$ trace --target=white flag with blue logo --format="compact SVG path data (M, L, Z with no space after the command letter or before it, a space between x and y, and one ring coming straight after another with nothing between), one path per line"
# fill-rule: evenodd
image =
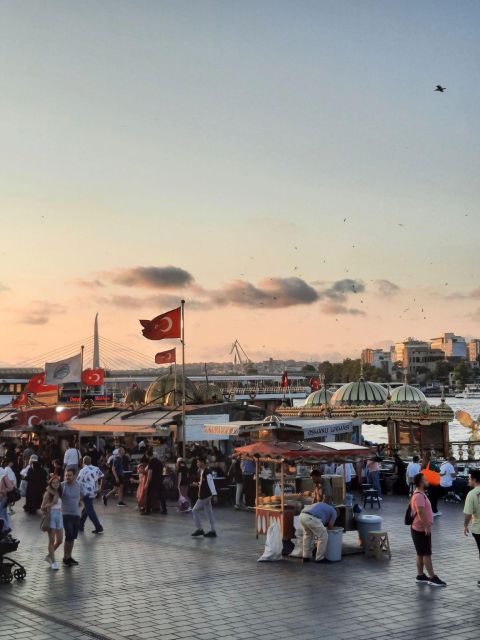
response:
M80 382L82 370L81 354L68 358L62 360L57 362L45 364L45 383L57 385L62 384Z

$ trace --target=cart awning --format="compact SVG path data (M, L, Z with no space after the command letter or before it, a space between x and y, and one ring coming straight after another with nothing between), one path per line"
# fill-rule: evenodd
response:
M233 452L242 458L257 459L261 461L280 461L303 462L309 464L314 464L324 462L337 462L354 461L369 458L373 452L370 448L346 442L316 443L274 442L256 442L249 445L236 448Z

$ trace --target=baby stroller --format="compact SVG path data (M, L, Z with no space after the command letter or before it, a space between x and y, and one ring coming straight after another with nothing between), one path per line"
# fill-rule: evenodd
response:
M4 534L3 531L4 522L0 519L0 583L6 584L12 582L13 578L17 580L23 580L26 576L26 569L19 563L6 556L5 554L16 551L20 542L18 539L14 539L10 534Z

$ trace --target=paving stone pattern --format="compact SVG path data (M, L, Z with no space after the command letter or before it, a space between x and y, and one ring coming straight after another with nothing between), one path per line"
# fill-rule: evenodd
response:
M303 564L295 558L273 563L256 563L266 539L255 540L253 514L224 507L216 508L218 539L191 539L192 525L191 514L179 514L171 504L168 516L139 516L130 500L128 509L96 504L105 528L104 536L94 536L88 523L73 552L81 565L52 572L43 558L46 552L46 535L39 530L39 517L26 516L18 503L12 521L15 533L22 541L15 557L27 567L27 580L0 586L0 640L86 639L117 640L181 639L218 640L275 640L279 638L344 640L408 640L421 639L476 640L480 637L480 615L475 604L479 597L480 562L473 539L463 537L461 506L442 504L443 515L434 524L434 564L439 575L449 583L445 590L415 584L415 556L408 528L402 523L407 499L387 498L382 505L383 528L388 531L393 557L383 562L357 554L345 556L339 564ZM349 548L357 548L357 535L353 532L344 536Z

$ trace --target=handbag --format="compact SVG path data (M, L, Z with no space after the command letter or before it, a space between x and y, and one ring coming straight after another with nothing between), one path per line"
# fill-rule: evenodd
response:
M50 530L50 509L48 508L44 514L42 511L42 516L40 522L40 527L41 531L46 532Z
M6 494L7 501L7 505L12 505L19 500L20 500L21 496L20 492L15 486L13 489Z
M430 468L430 464L429 462L427 466L424 470L420 471L427 481L429 485L435 486L439 486L441 477L439 473L431 469Z

